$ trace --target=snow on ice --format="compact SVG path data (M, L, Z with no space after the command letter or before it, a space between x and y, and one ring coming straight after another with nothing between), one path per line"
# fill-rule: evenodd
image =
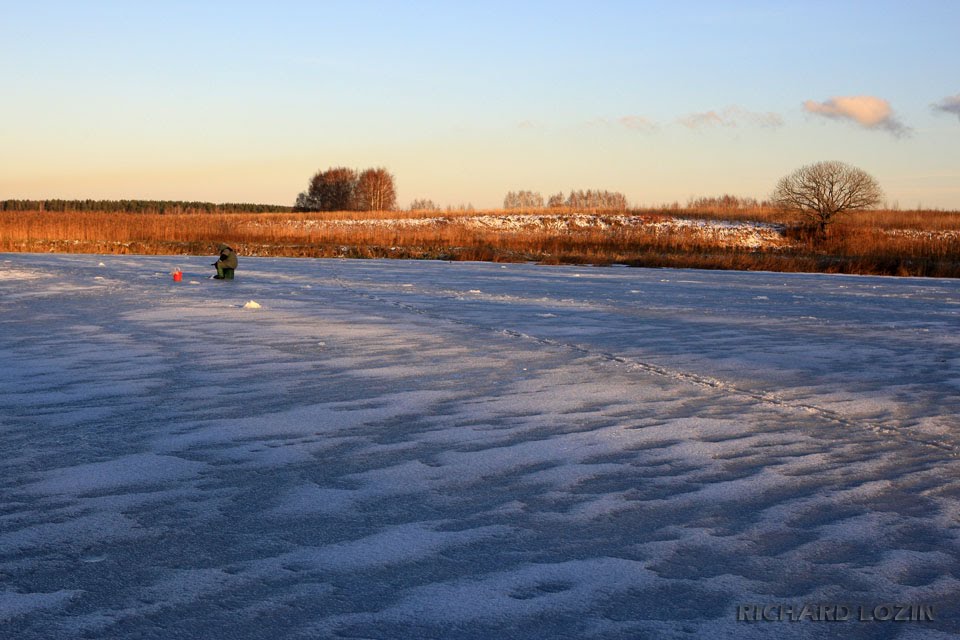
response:
M13 638L768 638L948 638L960 633L960 282L945 280L428 262L243 259L235 282L210 281L204 258L7 254L0 257L0 431L3 498L0 520L0 635ZM737 621L737 612L801 610L932 610L932 621ZM174 262L184 270L184 282L170 281Z

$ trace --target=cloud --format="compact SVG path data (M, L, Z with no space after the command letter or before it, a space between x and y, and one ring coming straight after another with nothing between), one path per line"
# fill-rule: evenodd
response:
M614 120L604 117L598 117L585 123L586 127L623 128L643 133L652 133L657 131L661 128L657 123L638 115L625 115Z
M743 126L751 126L769 128L775 128L783 125L783 118L775 112L767 112L763 113L753 112L738 106L729 106L718 112L714 110L691 114L681 118L677 122L686 127L694 130L712 127L722 127L733 128Z
M618 123L622 126L628 129L644 132L651 132L656 130L659 128L655 123L644 117L633 115L627 115L618 119Z
M932 105L932 108L936 111L954 115L960 116L960 94L957 95L946 97L936 104Z
M706 112L691 114L678 120L679 123L691 129L699 129L704 127L723 126L727 127L732 126L736 126L735 122L723 119L715 110Z
M537 124L531 120L525 120L517 123L517 127L521 129L533 129L537 128Z
M808 113L836 120L844 120L856 123L865 129L886 131L898 137L911 134L911 129L902 123L893 112L888 101L872 96L850 96L848 97L834 97L824 102L819 102L808 100L804 102L803 107Z

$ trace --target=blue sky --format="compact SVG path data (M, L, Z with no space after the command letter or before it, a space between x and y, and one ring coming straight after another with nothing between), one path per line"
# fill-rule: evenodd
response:
M507 190L532 189L544 194L590 187L621 191L636 205L654 205L725 193L764 198L779 177L808 162L841 159L877 176L891 204L960 209L960 1L895 2L473 2L65 2L0 0L0 148L0 198L39 197L189 199L290 204L316 170L332 166L385 166L395 174L402 206L419 197L447 205L499 206Z

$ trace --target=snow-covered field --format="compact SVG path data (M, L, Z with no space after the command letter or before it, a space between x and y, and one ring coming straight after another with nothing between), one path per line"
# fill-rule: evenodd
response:
M437 228L456 224L467 229L504 232L546 232L607 231L614 229L644 230L655 235L666 236L679 233L690 233L703 240L720 243L729 246L757 248L764 247L769 248L782 247L789 244L783 235L783 225L760 222L706 220L677 217L651 218L647 216L619 214L563 213L502 213L493 215L413 217L409 218L307 219L292 219L281 222L282 227L317 230L351 228L386 228L400 230L412 228ZM246 223L245 228L258 228L269 224L257 220Z
M943 280L431 262L243 259L234 282L208 281L210 258L8 254L0 256L0 481L0 638L298 638L953 638L960 631L960 282ZM935 613L933 621L738 622L738 606L812 604L885 612L885 605L918 605ZM168 272L182 267L184 282L174 283Z

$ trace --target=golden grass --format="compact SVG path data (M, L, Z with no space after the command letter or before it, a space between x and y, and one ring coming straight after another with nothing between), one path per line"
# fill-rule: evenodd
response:
M78 212L59 213L0 211L0 251L213 255L219 242L229 242L241 255L308 257L381 257L503 261L537 261L545 263L579 263L790 271L815 271L960 277L960 232L960 212L873 211L853 213L832 227L827 241L818 245L798 231L786 231L782 246L748 249L680 227L660 232L647 225L562 230L532 227L509 231L485 229L469 224L465 217L517 215L517 211L469 211L274 213L185 213L181 214ZM725 215L715 211L677 210L649 210L630 212L647 222L662 221L675 215L688 218L731 219L783 224L789 223L780 212L759 208ZM562 210L534 210L522 215L566 213ZM404 220L404 224L390 224L388 220Z
M960 211L924 210L867 210L847 212L840 219L841 223L860 228L897 229L910 229L934 231L941 230L960 230ZM674 215L700 219L762 222L776 224L792 224L797 221L790 215L772 207L761 206L753 209L732 210L710 209L678 209L670 211L670 215ZM663 209L649 211L654 213Z

